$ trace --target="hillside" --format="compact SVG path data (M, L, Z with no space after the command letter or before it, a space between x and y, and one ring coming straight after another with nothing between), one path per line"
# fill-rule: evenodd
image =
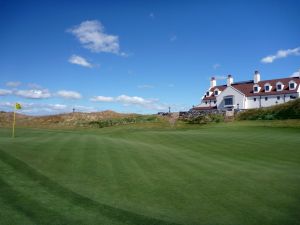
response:
M280 120L289 119L300 119L300 99L295 99L297 100L290 101L286 103L270 107L257 109L252 109L242 112L237 115L238 120L271 120L276 119Z
M17 126L40 127L66 127L81 126L85 126L91 122L96 121L111 119L118 119L132 117L137 116L137 114L128 114L118 113L113 111L107 110L107 111L88 113L81 113L79 112L63 114L43 116L30 116L17 113L16 116ZM6 127L11 126L13 118L13 112L0 112L0 127Z

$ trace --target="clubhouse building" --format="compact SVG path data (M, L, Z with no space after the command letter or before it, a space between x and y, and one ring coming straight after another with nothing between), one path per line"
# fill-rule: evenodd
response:
M201 103L192 110L217 110L232 111L233 109L238 110L267 107L286 102L300 97L300 77L290 77L278 79L266 80L262 80L259 72L255 70L253 80L238 82L234 82L232 74L227 76L227 85L219 85L217 86L215 77L212 77L210 81L210 87L202 98Z

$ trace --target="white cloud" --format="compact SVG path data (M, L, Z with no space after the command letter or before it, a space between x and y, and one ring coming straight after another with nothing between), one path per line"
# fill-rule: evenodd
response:
M155 87L152 85L146 84L142 84L144 85L138 85L137 87L140 89L151 89Z
M12 91L11 90L1 89L0 90L0 96L2 96L12 94Z
M33 103L19 102L23 108L18 112L30 115L45 115L63 113L68 113L72 112L74 107L76 112L92 112L97 110L93 107L77 105L74 106L62 104L53 104ZM0 110L8 111L12 111L15 104L15 102L0 102Z
M80 99L82 97L80 93L78 92L73 91L61 90L62 91L58 91L56 94L57 96L68 99Z
M119 95L121 96L113 97L97 96L89 100L96 102L114 102L123 104L125 106L135 105L141 107L152 110L165 110L168 108L167 105L160 103L158 99L146 99L141 97L135 96Z
M17 81L9 81L11 82L7 82L6 85L6 86L11 87L17 87L21 85L21 82Z
M217 63L213 65L213 69L215 70L221 66L221 65Z
M94 102L113 102L114 100L114 98L112 97L100 96L96 96L90 99L90 100Z
M90 63L84 58L80 56L76 55L72 55L69 59L69 61L68 59L69 63L79 65L85 67L91 68L94 66Z
M261 62L264 63L272 63L274 60L282 58L286 58L287 56L294 55L300 55L300 47L296 47L298 48L290 49L276 51L278 52L274 55L270 55L261 59Z
M126 53L120 52L119 39L119 37L115 35L110 35L105 33L104 31L104 27L101 23L100 21L94 20L89 20L81 23L81 24L74 27L68 30L68 32L69 32L76 36L77 38L83 46L83 47L88 49L92 51L93 52L101 52L112 53L124 56L126 55Z
M296 71L298 72L294 72L290 77L300 77L300 71Z
M31 90L17 90L15 93L15 95L26 98L36 99L40 99L47 98L51 97L51 93L46 89L33 89Z

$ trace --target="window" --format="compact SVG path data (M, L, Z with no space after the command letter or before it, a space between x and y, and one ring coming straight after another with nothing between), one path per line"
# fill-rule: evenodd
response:
M269 91L270 90L270 86L266 85L268 86L265 86L265 91Z
M293 82L289 84L289 88L292 89L296 88L295 87L295 82L294 84Z
M296 99L296 96L291 95L290 98L291 99Z
M265 101L269 100L268 99L268 97L265 97Z
M255 98L252 100L256 101L256 98Z
M233 98L225 98L224 101L225 101L225 105L233 105Z
M280 100L280 96L277 96L277 100Z
M281 91L280 90L282 89L282 85L280 84L277 85L277 90Z
M211 94L208 92L206 92L206 95L209 96Z
M216 95L218 95L218 91L216 91L218 90L214 91L214 95L218 96Z
M256 85L254 88L254 92L258 92L258 87Z
M216 104L216 101L214 101L214 104Z
M207 101L205 101L205 104L207 104Z

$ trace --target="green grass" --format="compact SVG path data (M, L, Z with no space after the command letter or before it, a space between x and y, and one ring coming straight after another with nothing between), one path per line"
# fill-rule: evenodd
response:
M177 128L166 128L148 125L122 126L90 130L65 130L17 129L17 138L10 138L10 129L0 129L0 224L10 225L49 224L78 224L82 225L95 224L115 225L130 224L142 225L151 224L256 225L283 225L300 224L300 136L299 121L292 121L283 123L270 121L258 122L245 122L196 126L189 126Z

